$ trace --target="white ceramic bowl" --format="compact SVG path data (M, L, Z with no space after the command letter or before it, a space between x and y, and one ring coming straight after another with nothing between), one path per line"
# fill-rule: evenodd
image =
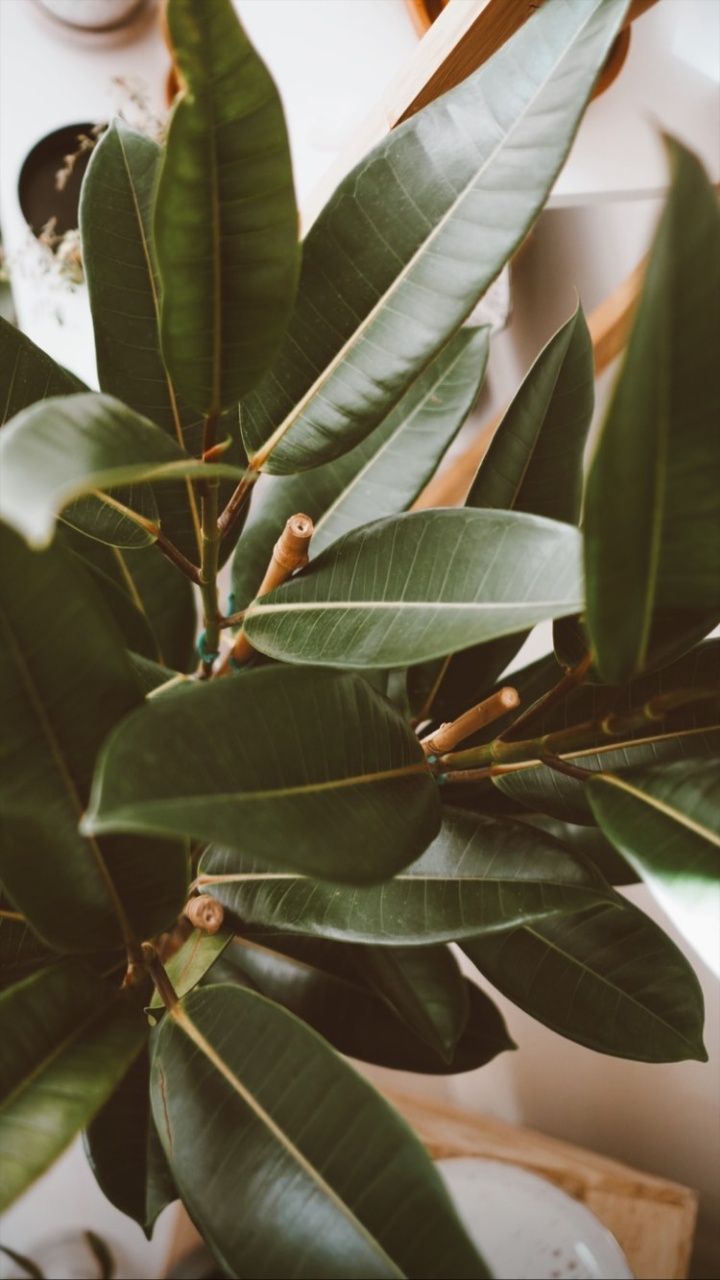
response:
M439 1160L437 1166L469 1235L484 1257L496 1280L633 1280L627 1261L615 1238L589 1210L550 1182L517 1166L480 1158L462 1157Z

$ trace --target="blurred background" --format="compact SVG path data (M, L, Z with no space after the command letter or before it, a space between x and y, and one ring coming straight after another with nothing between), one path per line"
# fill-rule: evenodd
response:
M633 24L629 48L616 80L591 105L547 209L491 301L496 330L483 398L453 449L460 452L482 425L506 404L543 344L570 314L578 294L587 312L605 300L644 256L668 180L658 129L670 130L701 155L716 183L720 177L720 0L661 0ZM163 40L158 0L0 0L0 209L5 287L0 286L0 313L13 318L32 339L93 386L96 382L91 327L74 230L77 190L95 131L119 111L130 123L157 134L167 113L170 60ZM444 1099L464 1108L537 1128L700 1190L701 1212L692 1274L700 1278L720 1275L720 1135L717 1067L720 1045L720 989L717 978L692 956L705 990L709 1063L652 1066L602 1057L560 1039L494 993L520 1049L469 1075L434 1080L366 1069L377 1081ZM418 0L233 0L242 19L278 82L288 117L300 208L313 208L328 168L338 175L366 116L382 123L383 105L418 44ZM78 1143L0 1223L0 1243L35 1256L57 1235L91 1227L114 1246L120 1277L162 1276L172 1247L176 1208L165 1210L151 1242L100 1196ZM94 1275L94 1261L86 1249L51 1275ZM645 888L634 886L627 895L676 936ZM550 647L547 632L539 628L518 660L517 666ZM613 376L612 367L600 378L599 403ZM55 173L67 168L63 190L58 192ZM20 1274L4 1259L0 1275Z

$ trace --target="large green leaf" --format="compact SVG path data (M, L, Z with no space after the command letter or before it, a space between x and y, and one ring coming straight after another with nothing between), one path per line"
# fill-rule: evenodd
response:
M467 499L467 506L511 509L576 523L580 508L583 452L594 405L594 373L592 343L582 309L578 308L547 344L526 377L492 440Z
M663 908L711 969L718 972L718 925L720 918L720 749L715 760L694 759L633 770L620 777L604 772L590 782L587 792L593 813L607 836L649 885Z
M85 269L92 312L100 388L161 427L187 452L198 457L203 449L203 416L182 403L162 361L159 330L159 285L154 264L151 223L155 192L163 153L159 143L135 131L118 119L112 123L93 151L81 191L80 217ZM166 483L155 492L164 532L191 560L199 561L200 538L198 501L188 480ZM218 434L234 438L223 461L244 466L244 453L240 445L237 411L224 416Z
M464 1025L448 1053L441 1053L409 1030L384 999L367 988L358 974L338 973L323 953L318 960L310 948L318 945L310 942L301 959L238 939L209 975L211 983L236 982L246 983L299 1017L345 1055L385 1067L428 1074L452 1074L477 1068L512 1046L499 1011L479 989L460 976L458 980L463 1003ZM335 952L344 948L336 943Z
M345 535L292 581L253 603L245 615L245 629L254 646L269 656L295 662L358 667L396 667L442 655L478 641L520 631L539 621L577 611L573 604L581 595L579 533L566 525L523 514L491 511L431 510L381 520Z
M316 521L310 551L313 557L341 535L373 519L391 515L408 508L434 472L438 461L459 429L473 403L484 375L488 352L488 329L462 329L438 354L379 425L362 443L332 462L296 476L264 478L257 514L252 509L233 561L233 585L236 609L244 608L255 595L269 561L274 544L288 517L302 511Z
M699 162L678 143L668 141L674 180L655 238L622 369L589 469L585 502L585 553L588 596L587 617L597 667L608 682L620 683L643 665L655 607L708 610L720 606L720 439L716 428L720 415L720 366L716 353L718 336L717 299L720 289L720 216L716 195Z
M59 531L61 544L66 547L70 554L78 557L98 590L128 648L152 661L159 661L162 656L156 639L137 593L130 594L127 579L123 573L124 562L119 559L123 554L120 548L112 547L84 535L78 530L62 524ZM159 559L157 551L149 547L150 552ZM84 554L88 548L92 548L89 554ZM138 555L138 549L132 553Z
M438 1175L418 1140L378 1094L302 1023L256 993L236 987L218 986L195 991L174 1008L154 1036L152 1075L152 1111L183 1200L222 1268L230 1275L321 1277L485 1276L485 1269L465 1236ZM226 1169L230 1168L244 1195L226 1196Z
M344 890L299 876L268 871L242 854L213 847L201 857L199 870L210 892L248 924L341 940L385 944L423 944L446 941L500 929L556 911L573 911L608 894L602 879L550 838L520 825L445 808L441 833L417 861L384 885Z
M180 844L127 838L99 841L80 837L77 825L87 802L96 754L113 725L142 701L142 694L123 651L123 641L81 564L57 547L40 554L29 551L14 533L0 526L0 548L3 566L0 625L2 648L0 680L5 736L0 758L3 841L0 853L0 873L9 896L45 940L64 950L101 950L123 941L122 921L127 919L141 937L151 936L171 922L181 906L186 884L186 857Z
M95 1116L84 1135L85 1148L91 1168L104 1195L121 1211L135 1220L149 1238L156 1219L164 1207L177 1199L177 1194L151 1113L149 1089L149 1058L145 1045L109 1099Z
M440 808L437 789L415 736L395 710L360 677L350 674L271 667L158 697L122 723L106 744L98 765L93 797L83 828L90 832L129 831L185 834L243 849L267 867L291 868L326 879L359 883L384 879L416 857L437 831ZM160 753L163 768L153 767Z
M112 397L93 392L45 400L22 411L0 432L0 466L3 476L0 517L18 531L35 548L50 544L58 515L70 503L89 494L126 485L190 477L197 479L215 475L242 477L243 470L221 463L205 464L184 452L165 432ZM115 538L96 530L95 537L124 546L124 519ZM143 512L146 519L159 520L155 505ZM145 530L143 542L153 542L153 533Z
M306 238L297 305L278 359L243 408L242 430L254 465L280 474L312 467L349 449L381 421L412 380L463 321L525 235L540 210L569 149L591 89L624 16L626 0L569 0L545 6L475 74L391 132L342 182Z
M0 1024L2 1028L3 1054L0 1070L0 1144L4 1156L0 1176L0 1208L5 1209L57 1157L106 1100L137 1053L147 1032L141 1013L123 992L114 992L80 961L66 961L37 973L0 996Z
M260 377L274 356L292 307L299 264L297 220L288 141L281 103L272 79L247 37L229 0L169 0L166 17L183 88L171 118L155 206L155 243L162 288L161 334L164 358L175 384L189 403L205 413L215 413L236 403Z
M556 1032L597 1051L640 1061L708 1060L702 1041L703 999L698 980L679 949L648 917L620 897L614 901L574 915L557 915L504 933L463 942L463 948L482 973L508 998Z

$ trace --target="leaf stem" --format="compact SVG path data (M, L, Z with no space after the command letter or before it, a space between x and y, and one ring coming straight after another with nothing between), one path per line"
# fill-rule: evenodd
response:
M198 569L162 532L158 526L153 525L148 527L155 537L155 545L160 552L196 585L200 586L200 573Z
M215 477L204 480L201 504L201 560L199 583L202 600L204 629L204 655L201 662L201 673L206 679L211 676L220 641L220 614L218 598L217 580L221 534L218 525L218 505L219 479ZM217 415L211 414L205 419L203 453L207 453L214 446Z
M166 1008L172 1009L179 1004L179 998L173 986L153 944L145 941L142 945L142 957L145 968L149 974L162 1001Z
M548 753L540 757L540 762L555 771L573 778L581 782L586 782L589 778L597 777L597 771L589 770L573 764L555 755Z
M520 715L499 737L498 741L506 742L512 740L516 740L520 729L525 730L528 725L564 700L584 679L592 664L592 658L589 653L573 667L569 669L557 684L543 695Z
M254 484L259 477L259 471L255 470L250 462L249 469L239 483L230 498L224 509L217 519L218 530L221 538L225 538L231 533L240 517Z
M698 703L718 701L718 690L710 688L671 690L656 695L641 707L622 714L612 714L533 738L509 741L500 738L478 747L444 755L440 760L440 767L451 770L536 761L547 755L555 756L564 755L601 745L603 740L626 737L654 722L661 721L672 712Z

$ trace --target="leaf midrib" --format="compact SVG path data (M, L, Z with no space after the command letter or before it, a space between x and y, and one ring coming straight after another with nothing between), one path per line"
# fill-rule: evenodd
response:
M599 775L597 781L618 789L661 814L679 826L684 827L700 838L720 848L720 836L716 835L711 829L703 827L687 815L675 809L655 796L636 787L614 774L604 773Z

